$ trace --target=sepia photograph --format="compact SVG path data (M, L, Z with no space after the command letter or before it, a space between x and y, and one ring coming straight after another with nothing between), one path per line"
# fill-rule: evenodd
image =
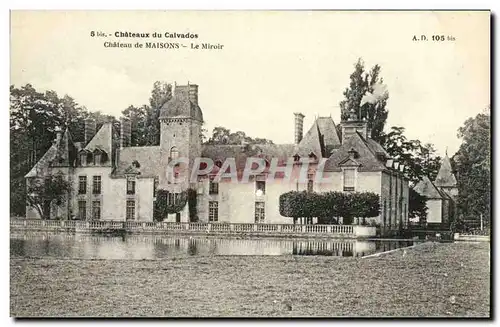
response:
M163 10L10 10L10 258L9 262L10 317L20 318L492 318L491 227L492 217L491 142L491 12L487 10L439 11L288 10L188 11Z

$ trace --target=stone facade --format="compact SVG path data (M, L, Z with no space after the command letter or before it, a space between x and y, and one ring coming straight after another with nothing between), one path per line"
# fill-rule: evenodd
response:
M359 192L373 192L381 196L381 214L369 220L388 230L404 228L408 223L408 180L403 176L404 167L393 161L382 147L368 136L367 122L354 117L341 123L342 135L338 135L336 125L331 117L318 117L308 131L303 136L303 114L295 113L295 141L289 144L227 145L209 145L201 143L201 130L203 115L198 103L198 86L189 84L185 86L176 86L173 98L162 107L160 114L161 133L159 146L130 147L130 121L123 120L119 137L111 123L106 123L96 133L94 122L86 121L85 142L72 142L70 130L60 134L46 154L25 177L29 180L43 177L56 169L63 170L73 187L65 204L59 209L51 211L51 216L74 219L129 220L152 221L156 189L164 189L172 193L179 193L189 188L196 190L196 213L199 221L206 221L249 223L293 223L292 219L279 215L279 195L292 190ZM289 180L277 175L273 182L266 181L266 171L261 175L251 177L247 183L231 183L230 179L224 178L218 183L213 183L213 173L198 176L196 181L171 183L168 179L166 166L177 158L188 158L188 175L193 169L197 157L212 158L216 171L228 159L234 160L239 179L248 158L266 159L267 165L277 159L277 166L282 168L288 163L293 163L292 176L298 176L301 172L307 175L307 182L299 183L293 179ZM178 214L170 214L164 221L191 221L187 204ZM37 218L37 213L28 207L27 218ZM319 183L317 178L319 168L322 172L324 183ZM306 172L301 159L307 159L310 163ZM55 161L64 163L58 167L53 167Z

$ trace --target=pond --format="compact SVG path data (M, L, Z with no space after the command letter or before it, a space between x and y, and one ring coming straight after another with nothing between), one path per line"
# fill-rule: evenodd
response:
M192 256L234 255L238 256L249 255L319 255L328 256L359 257L375 253L412 245L413 241L354 240L312 240L255 238L251 239L221 238L209 238L182 236L129 235L120 237L91 235L43 233L36 233L22 234L11 234L10 243L10 257L43 257L85 259L125 259L132 260L155 259Z

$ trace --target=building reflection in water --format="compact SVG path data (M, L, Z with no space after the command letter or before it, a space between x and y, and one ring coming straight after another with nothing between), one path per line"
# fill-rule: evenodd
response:
M412 245L411 241L336 240L301 240L279 239L251 239L217 238L183 237L140 235L131 235L119 237L88 235L55 234L31 233L33 234L11 235L11 257L48 257L94 259L127 259L131 260L152 259L158 259L178 256L245 255L270 256L283 255L314 255L352 257L358 257Z

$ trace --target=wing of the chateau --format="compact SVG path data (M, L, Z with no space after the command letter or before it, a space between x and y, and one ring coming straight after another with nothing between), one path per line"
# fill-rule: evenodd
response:
M273 223L292 223L292 219L279 215L279 195L292 190L358 192L369 191L381 195L381 214L372 220L388 230L401 228L408 224L408 181L404 176L404 167L390 158L382 146L370 138L367 123L352 116L348 120L340 122L341 135L337 132L337 127L332 117L317 117L303 136L303 114L295 113L295 136L293 144L277 144L208 145L201 142L201 129L203 121L203 114L198 102L198 85L176 85L171 99L160 110L160 144L156 146L131 147L131 121L122 118L120 131L115 130L112 123L104 123L97 131L95 121L85 120L85 140L74 142L69 130L59 133L53 145L26 176L28 181L58 172L65 174L73 186L65 201L52 212L50 216L71 219L129 220L152 221L156 191L162 188L176 195L190 187L197 192L196 213L198 221L252 223L256 222ZM209 173L197 176L196 182L170 183L165 169L173 159L188 158L190 172L193 168L193 160L199 157L211 158L215 164L214 169ZM224 178L216 184L212 175L229 159L234 160L239 178L249 158L264 158L268 166L262 176L256 176L245 183L234 183ZM268 183L265 175L269 173L269 164L275 159L280 167L292 162L294 174L301 171L302 159L310 159L307 184L284 180L284 173L277 173L274 183ZM181 212L165 217L167 221L187 222L192 219L187 205ZM27 214L28 218L38 218L36 211L28 207ZM323 172L321 177L328 182L320 183L315 178L320 168ZM175 195L169 200L176 201Z

